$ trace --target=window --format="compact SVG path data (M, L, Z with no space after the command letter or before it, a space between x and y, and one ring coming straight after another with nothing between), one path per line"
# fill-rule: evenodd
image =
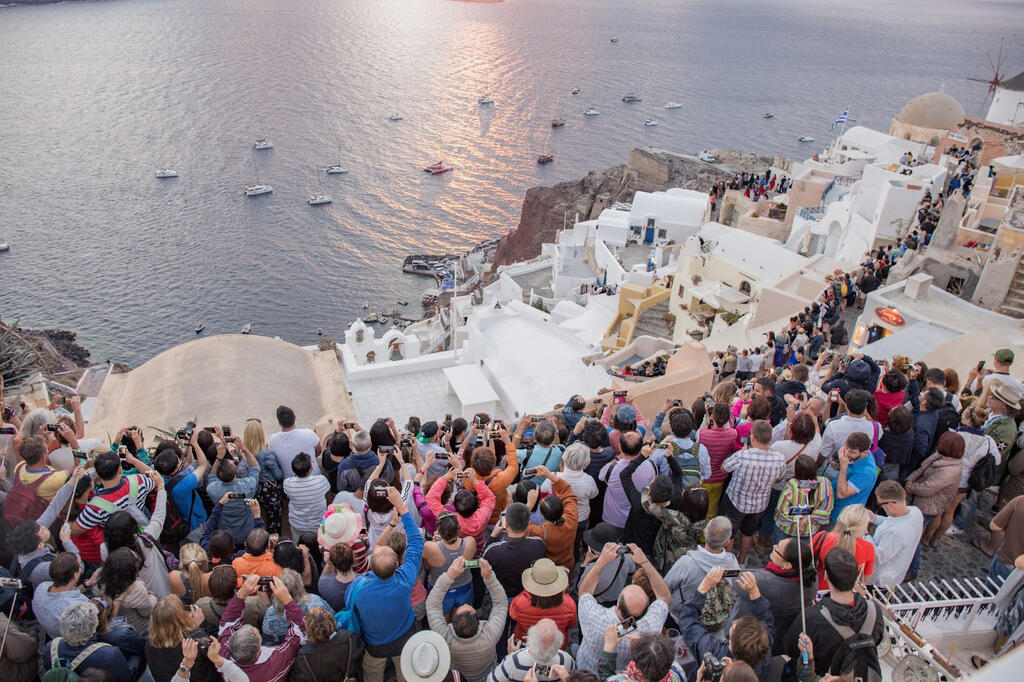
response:
M647 227L653 228L655 225L655 218L648 218L647 221Z
M663 239L667 237L667 229L662 228L658 230L657 235L659 239Z
M962 294L965 281L965 277L953 277L951 276L948 281L945 290L950 293L959 296Z
M641 232L641 227L639 226L632 226L632 231L635 235L639 235Z
M355 338L356 344L363 344L365 336L364 335L364 330L360 329L356 331Z

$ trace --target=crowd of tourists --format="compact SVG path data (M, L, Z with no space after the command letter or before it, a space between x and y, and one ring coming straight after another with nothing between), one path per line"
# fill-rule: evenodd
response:
M6 569L0 569L3 679L170 680L369 680L616 681L816 679L826 674L868 677L879 665L876 647L851 647L850 631L880 643L883 609L874 595L915 576L928 547L991 512L978 504L988 489L998 490L988 540L977 545L992 556L990 575L996 583L1024 564L1024 467L1018 424L1024 387L1010 373L1015 354L1004 347L978 364L961 384L955 372L900 358L883 363L860 353L839 353L820 337L833 330L848 293L830 286L824 297L757 350L722 363L713 389L691 404L669 398L656 415L644 415L628 391L612 391L594 399L575 395L554 412L504 423L482 413L469 419L424 415L399 426L385 415L368 426L340 420L318 437L288 406L277 407L275 425L254 418L232 425L189 424L162 436L128 425L109 443L86 439L77 397L37 408L23 403L4 406L1 539ZM996 627L1003 639L1016 631L1024 605L1024 591ZM756 543L769 555L764 568L748 568Z

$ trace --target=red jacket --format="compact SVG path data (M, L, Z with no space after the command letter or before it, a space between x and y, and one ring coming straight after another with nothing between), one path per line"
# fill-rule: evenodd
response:
M485 544L487 525L496 504L496 497L483 480L478 480L475 490L479 499L479 505L476 511L468 518L456 513L460 528L460 537L474 537L477 545L476 558L481 555ZM428 506L435 516L439 517L445 508L440 498L448 482L446 478L442 477L436 480L428 492L426 499Z
M567 594L563 593L561 604L553 608L545 609L534 607L531 603L531 596L528 592L523 591L513 599L509 606L509 615L516 623L514 634L517 639L525 640L528 629L542 619L547 618L552 619L557 625L565 638L565 642L569 641L568 631L577 623L577 607L573 599Z

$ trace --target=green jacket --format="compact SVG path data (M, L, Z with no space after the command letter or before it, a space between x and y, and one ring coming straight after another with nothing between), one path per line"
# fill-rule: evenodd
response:
M994 439L1000 452L1001 460L998 471L997 481L1002 481L1005 475L1010 457L1017 433L1017 427L1012 417L1004 415L995 419L984 432Z

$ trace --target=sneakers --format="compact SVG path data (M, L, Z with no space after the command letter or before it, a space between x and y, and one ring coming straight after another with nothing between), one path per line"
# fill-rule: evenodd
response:
M959 528L955 525L951 525L946 531L945 534L951 536L955 536L962 535L964 531Z

